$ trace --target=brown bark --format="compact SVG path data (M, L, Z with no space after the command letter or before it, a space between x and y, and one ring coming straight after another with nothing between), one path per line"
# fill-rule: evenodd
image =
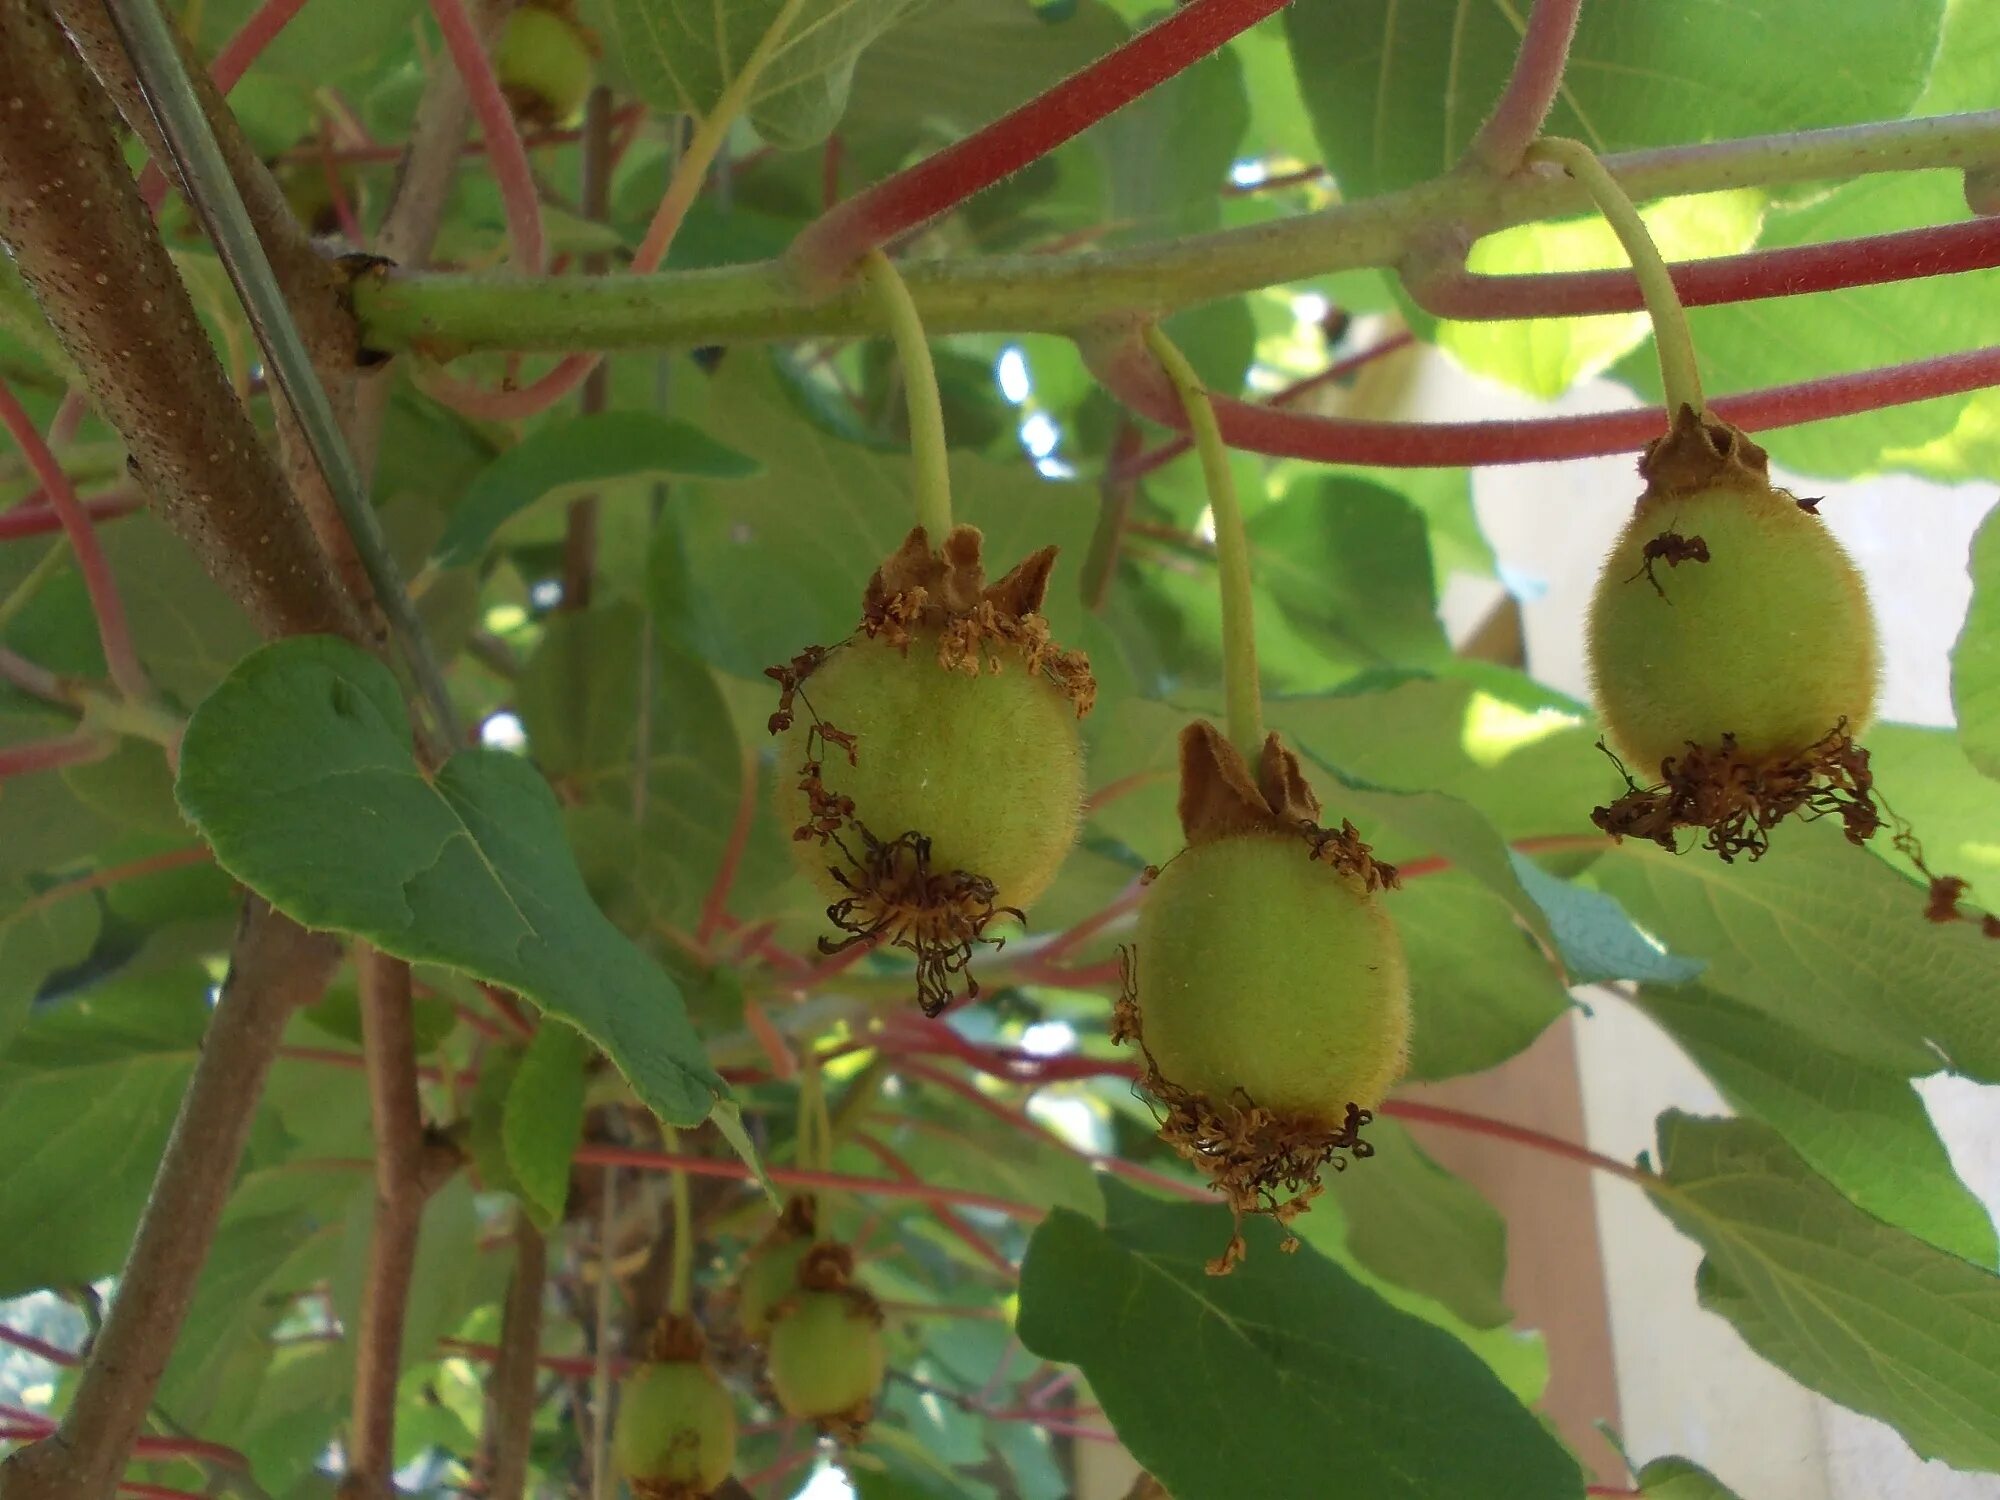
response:
M187 540L212 577L242 603L267 634L333 633L363 640L360 620L279 468L230 389L184 288L156 235L117 147L115 117L74 49L40 0L0 0L0 235L50 324L82 373L95 407L123 436L134 468L168 524Z
M486 1494L489 1500L522 1500L526 1490L538 1374L537 1366L546 1275L546 1242L523 1211L517 1219L515 1230L516 1260L503 1311L499 1353L487 1382L484 1444L490 1456Z
M343 273L315 248L306 229L297 219L276 180L252 146L189 41L176 28L185 67L298 328L343 427L351 423L360 346L358 327L345 301ZM102 0L51 0L53 8L113 103L170 181L177 180L171 156ZM339 510L287 403L274 392L280 447L290 485L350 594L360 602L372 599L372 589Z
M168 1362L237 1170L263 1084L291 1014L320 996L340 956L334 939L307 932L254 896L247 899L232 953L232 961L108 1314L62 1422L53 1435L14 1452L0 1467L0 1500L103 1500L113 1494Z

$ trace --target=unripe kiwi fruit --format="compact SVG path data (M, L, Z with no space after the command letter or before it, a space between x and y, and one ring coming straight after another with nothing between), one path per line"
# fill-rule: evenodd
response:
M818 1206L810 1195L792 1196L769 1233L747 1254L736 1284L736 1319L743 1334L755 1343L767 1338L774 1309L798 1289L798 1272L814 1247Z
M834 1290L800 1290L777 1310L768 1339L767 1368L771 1387L788 1416L846 1427L865 1422L886 1372L886 1354L878 1310L869 1295L854 1288Z
M622 1383L613 1447L616 1466L631 1484L634 1494L649 1500L675 1500L708 1495L722 1485L736 1464L737 1420L734 1400L714 1371L702 1359L643 1364Z
M553 125L573 120L582 109L594 84L595 58L590 39L576 22L552 7L528 2L510 11L494 44L492 58L497 77L517 117L528 122Z
M995 906L1025 909L1049 886L1076 838L1084 796L1084 772L1075 706L1055 684L1027 665L1019 648L1000 642L987 646L989 670L970 672L945 668L938 660L939 630L917 629L902 646L862 635L830 653L807 685L812 713L855 739L853 761L836 744L823 750L820 775L827 792L853 799L853 819L884 843L914 831L929 840L931 869L968 871L993 882ZM823 847L809 840L793 843L804 867L832 898L845 894ZM795 776L779 776L780 817L787 828L809 823L812 809ZM780 766L796 766L812 758L812 721L802 716L784 732Z
M1251 832L1192 845L1166 866L1144 899L1138 927L1138 997L1146 1049L1161 1078L1219 1103L1241 1095L1263 1109L1320 1120L1330 1129L1340 1126L1350 1104L1372 1110L1404 1070L1410 1024L1407 968L1397 930L1378 899L1356 876L1314 859L1310 845L1296 836Z
M1738 754L1753 761L1799 754L1839 727L1857 737L1873 715L1880 661L1876 632L1861 577L1820 516L1763 478L1763 453L1734 433L1736 449L1713 469L1715 482L1682 487L1655 481L1622 532L1600 575L1589 614L1588 653L1596 699L1613 745L1644 780L1693 746L1716 752L1730 735ZM1706 560L1669 561L1674 546L1684 549L1698 539Z

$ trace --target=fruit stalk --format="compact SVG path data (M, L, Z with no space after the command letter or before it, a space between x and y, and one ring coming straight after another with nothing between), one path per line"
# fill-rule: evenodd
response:
M1545 137L1529 148L1526 159L1556 164L1587 190L1618 237L1630 261L1653 328L1669 419L1686 406L1699 418L1707 415L1690 331L1672 276L1630 197L1587 145L1561 137Z
M864 273L877 298L897 350L907 404L917 521L931 538L942 540L952 529L949 460L941 396L934 366L918 310L899 272L881 250L871 250L863 262Z
M1198 453L1214 518L1222 615L1222 646L1227 733L1231 741L1254 763L1264 739L1254 632L1254 608L1247 536L1226 448L1209 394L1188 360L1157 325L1150 325L1145 335L1148 348L1167 374L1184 409L1194 447Z

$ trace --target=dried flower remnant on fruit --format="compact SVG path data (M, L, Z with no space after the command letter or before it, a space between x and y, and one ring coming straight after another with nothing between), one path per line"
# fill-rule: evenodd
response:
M857 633L833 647L814 646L767 672L781 687L770 731L785 736L797 768L780 789L784 815L811 874L832 897L827 916L842 935L820 940L823 954L887 945L915 956L917 997L927 1016L980 992L969 970L976 947L1001 945L989 928L1003 918L1018 920L1055 873L1074 836L1082 801L1081 752L1074 725L1096 694L1086 657L1056 645L1040 612L1056 551L1043 548L990 586L985 580L980 532L958 526L935 551L922 528L914 529L868 580Z
M1155 1105L1162 1139L1205 1173L1235 1215L1236 1229L1208 1270L1225 1275L1244 1257L1243 1216L1255 1212L1286 1226L1319 1195L1323 1170L1374 1154L1361 1132L1372 1119L1372 1107L1402 1068L1407 1036L1407 980L1394 930L1374 905L1376 894L1399 884L1394 867L1377 859L1350 823L1323 828L1320 805L1294 757L1273 734L1264 742L1255 779L1242 755L1211 724L1195 723L1183 733L1180 814L1189 847L1161 872L1172 883L1197 860L1247 858L1262 880L1276 876L1326 929L1345 922L1354 941L1331 953L1308 948L1314 937L1228 957L1235 969L1221 985L1165 983L1147 972L1146 942L1122 953L1124 982L1111 1019L1113 1041L1137 1045L1145 1061L1139 1086ZM1164 1067L1147 1037L1149 1003L1156 1031L1190 1006L1226 1012L1263 990L1279 1005L1317 1007L1320 1014L1298 1017L1304 1029L1335 1033L1328 1055L1340 1060L1328 1074L1310 1079L1306 1097L1262 1098L1241 1082L1171 1076L1186 1066ZM1259 1027L1258 1011L1246 1009L1235 1019ZM1287 1232L1284 1249L1299 1242Z

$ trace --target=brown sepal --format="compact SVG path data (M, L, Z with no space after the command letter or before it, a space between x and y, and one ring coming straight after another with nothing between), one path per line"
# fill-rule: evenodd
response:
M1742 488L1769 488L1768 454L1738 428L1716 418L1697 415L1691 406L1683 405L1675 415L1667 434L1648 445L1639 462L1639 471L1648 484L1640 503L1726 485Z
M647 1347L647 1358L655 1364L699 1363L706 1354L706 1338L699 1324L690 1317L672 1313L662 1315L650 1334Z
M1309 848L1309 856L1358 879L1366 890L1394 889L1400 883L1395 867L1376 859L1351 823L1344 820L1336 830L1320 826L1321 804L1303 774L1299 759L1272 733L1264 741L1255 782L1243 754L1210 722L1196 719L1182 731L1179 814L1189 846L1255 833L1301 839Z

